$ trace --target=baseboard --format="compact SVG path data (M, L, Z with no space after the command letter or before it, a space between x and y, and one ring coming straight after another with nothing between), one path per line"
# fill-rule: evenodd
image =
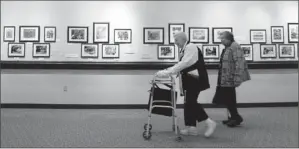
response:
M25 104L19 103L21 104L15 103L11 104L7 103L3 104L1 104L1 108L19 108L38 109L146 109L148 105L142 104L120 105L116 105L112 104L108 105L96 105L76 104ZM270 103L238 103L237 106L239 108L245 108L264 107L298 107L298 102L274 102ZM205 108L224 108L224 106L220 106L212 104L203 104L201 105ZM183 104L178 104L177 107L179 109L183 108Z
M99 69L103 69L112 70L110 69L119 70L155 70L164 69L168 67L173 66L176 62L108 62L110 63L104 62L85 62L71 61L67 62L53 61L1 61L0 63L1 69L94 69L98 70ZM263 62L248 62L248 68L251 69L298 69L298 61L272 61L268 62L267 61ZM206 62L206 69L218 69L218 62Z

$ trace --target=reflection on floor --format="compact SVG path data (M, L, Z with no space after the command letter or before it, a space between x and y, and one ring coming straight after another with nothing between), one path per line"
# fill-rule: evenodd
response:
M205 129L205 123L198 124L198 129L201 134L195 137L187 136L183 136L184 142L176 142L174 133L172 131L172 120L168 117L154 115L152 118L152 137L150 141L145 141L142 136L144 123L147 122L147 110L95 110L37 109L1 109L1 147L97 147L190 147L298 147L298 108L293 107L291 108L244 108L238 109L244 118L245 122L242 126L235 128L229 128L221 124L221 120L225 118L226 110L222 109L206 109L209 116L217 121L218 125L217 129L212 137L208 139L203 136ZM180 108L178 111L179 119L179 126L183 127L183 112Z

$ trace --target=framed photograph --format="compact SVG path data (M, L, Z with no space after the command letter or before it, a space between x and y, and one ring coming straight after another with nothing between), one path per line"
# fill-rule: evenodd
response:
M33 57L50 57L50 44L48 43L33 43Z
M68 43L87 43L88 41L88 27L72 26L68 26L68 33L67 37L68 39Z
M86 43L84 44L82 44L81 47L81 58L98 58L98 44Z
M117 44L102 44L102 58L119 58L119 45Z
M173 45L158 45L158 59L175 59L175 46Z
M291 43L298 43L298 23L288 23L288 42Z
M260 57L263 58L276 58L277 56L276 45L274 44L264 44L260 45L261 49L261 53Z
M183 23L169 23L169 36L168 40L169 38L169 43L172 44L175 42L174 37L174 35L178 32L185 32L185 24Z
M295 58L295 45L291 44L280 44L279 47L279 57L282 58Z
M25 57L25 43L8 43L8 57Z
M283 26L271 26L271 42L274 43L284 43L284 30Z
M132 41L132 30L130 29L115 29L114 32L114 43L131 43Z
M253 45L249 44L242 44L240 45L242 49L244 54L245 60L249 61L253 61Z
M108 22L94 22L93 25L93 42L96 43L109 43L109 41L110 23Z
M212 36L213 40L213 43L221 43L221 41L220 36L222 32L226 31L233 32L233 31L232 27L214 27L213 29L212 27L212 32L213 38Z
M56 42L56 27L50 26L45 26L44 29L44 41L47 42Z
M219 59L219 45L203 45L203 55L205 59Z
M4 37L3 38L4 42L14 42L15 40L15 27L13 26L4 26L4 35L3 33Z
M189 39L191 43L209 43L209 28L199 27L189 27Z
M266 30L264 29L257 29L253 30L250 30L250 43L266 43L267 39L266 41Z
M144 44L164 44L164 28L145 28L143 29L144 37Z
M40 26L20 26L19 29L19 38L20 42L39 42L40 40Z

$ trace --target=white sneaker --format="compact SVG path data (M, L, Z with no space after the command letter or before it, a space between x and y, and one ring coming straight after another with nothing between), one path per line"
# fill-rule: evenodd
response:
M185 135L191 135L195 136L198 135L198 131L196 127L191 126L187 126L185 129L181 130L180 129L180 134Z
M211 121L207 122L207 129L204 135L206 136L204 137L210 137L212 135L216 128L216 124L217 126L216 122L213 121L213 120L209 120Z

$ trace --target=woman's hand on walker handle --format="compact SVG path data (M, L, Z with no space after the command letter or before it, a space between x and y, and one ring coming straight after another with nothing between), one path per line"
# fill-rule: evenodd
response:
M170 73L166 70L161 70L157 72L156 75L156 76L161 77L168 77Z

